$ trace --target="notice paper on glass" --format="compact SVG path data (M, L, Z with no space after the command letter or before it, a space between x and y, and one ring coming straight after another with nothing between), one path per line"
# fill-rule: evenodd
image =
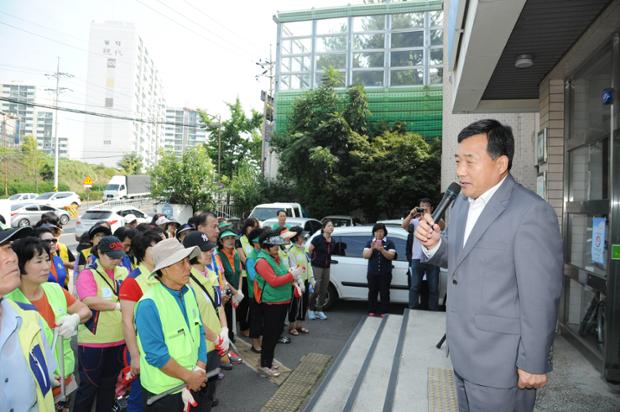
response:
M604 266L606 265L605 252L606 226L606 217L593 217L592 224L592 244L591 248L592 264L598 264Z

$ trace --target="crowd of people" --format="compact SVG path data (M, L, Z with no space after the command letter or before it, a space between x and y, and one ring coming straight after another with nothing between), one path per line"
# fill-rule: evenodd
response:
M24 391L9 391L5 384L0 392L0 404L14 411L39 410L112 411L119 396L125 395L128 411L210 410L219 403L215 396L218 381L225 378L222 370L229 370L243 361L232 345L240 335L249 339L251 351L261 355L256 368L261 376L276 377L281 374L274 358L276 345L290 343L291 337L308 334L305 319L327 319L324 310L331 258L333 223L328 220L306 251L303 228L287 225L285 212L273 228L261 227L256 219L247 218L239 234L226 222L207 212L194 214L184 225L157 214L150 223L138 224L135 218L125 218L125 225L113 231L107 222L99 222L82 235L75 254L59 240L63 227L55 215L47 214L32 228L7 229L0 231L0 293L2 308L0 319L0 378L23 385ZM11 356L19 346L20 357Z

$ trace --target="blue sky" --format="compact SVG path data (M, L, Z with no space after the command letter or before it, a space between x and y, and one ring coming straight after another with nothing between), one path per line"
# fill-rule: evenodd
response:
M86 84L89 30L91 21L121 21L134 23L160 73L167 105L205 108L209 113L226 115L225 102L232 102L238 96L246 109L261 109L260 90L268 88L267 79L257 83L254 76L259 73L255 61L269 57L270 42L275 54L276 26L271 17L279 10L283 11L340 5L344 3L337 0L263 0L259 1L155 0L0 0L0 38L3 42L0 57L0 82L18 81L44 87L54 87L54 81L43 75L55 71L57 57L60 57L61 71L73 74L74 78L65 81L60 85L73 89L59 98L64 105L83 109L87 88L92 86ZM76 149L80 146L84 122L101 122L96 118L72 114L61 114L58 134L70 137L70 146ZM42 101L50 97L44 94L37 97ZM345 1L352 4L360 1Z

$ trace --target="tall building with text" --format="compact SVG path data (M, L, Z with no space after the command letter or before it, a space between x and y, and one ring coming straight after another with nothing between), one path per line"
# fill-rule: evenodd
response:
M92 22L90 31L87 85L86 110L141 120L125 120L110 118L95 118L85 124L82 157L87 162L115 166L126 153L137 153L143 160L145 166L155 163L164 133L162 122L165 116L165 106L160 78L154 62L133 24L121 22Z

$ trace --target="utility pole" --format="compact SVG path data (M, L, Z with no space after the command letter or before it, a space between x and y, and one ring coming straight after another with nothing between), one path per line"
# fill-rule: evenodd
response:
M257 81L262 77L267 77L269 80L269 93L261 92L261 99L264 103L263 110L263 118L264 118L262 134L263 136L261 148L261 172L264 177L266 170L266 160L270 150L269 143L270 130L268 130L268 121L270 126L273 121L273 106L274 102L273 95L274 78L273 69L275 65L272 58L271 45L270 43L270 55L268 61L259 60L256 64L261 68L262 72L255 77Z
M216 117L218 122L218 171L218 178L221 178L221 125L222 127L221 120L221 116L219 113Z
M66 91L71 91L71 89L65 88L60 88L60 78L63 77L70 78L75 76L68 73L61 72L59 67L60 57L57 57L57 69L55 73L51 74L45 74L49 78L56 78L56 85L55 89L45 89L46 91L55 92L55 123L54 130L55 151L54 174L54 191L57 192L59 183L58 181L59 177L59 148L58 125L58 102L59 94Z

